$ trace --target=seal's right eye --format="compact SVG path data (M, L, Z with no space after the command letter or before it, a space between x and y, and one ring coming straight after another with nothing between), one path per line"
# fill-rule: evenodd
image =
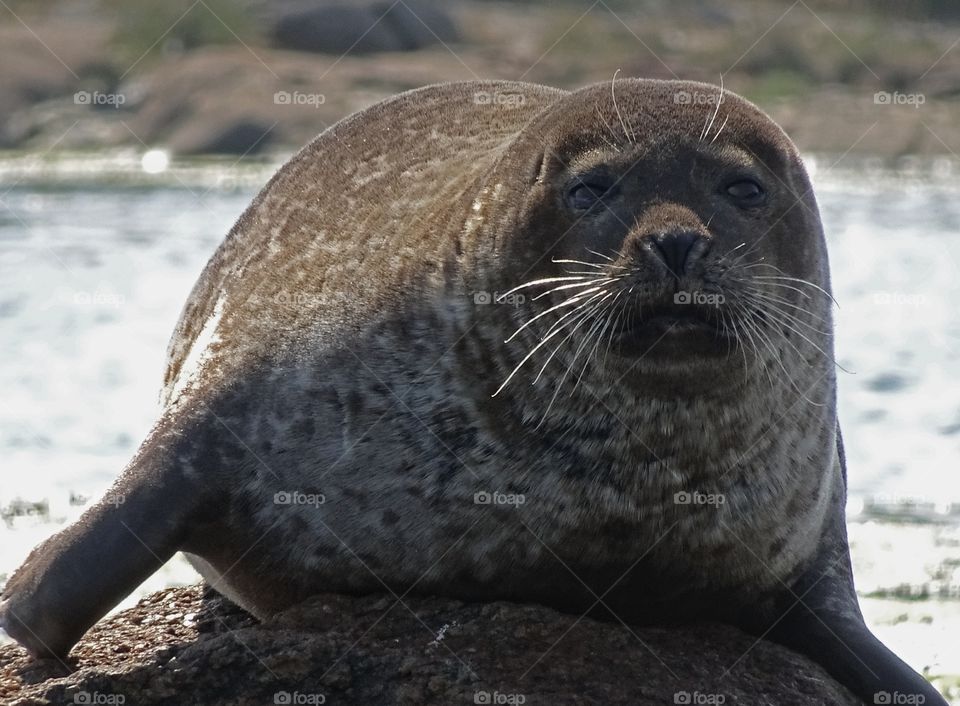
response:
M574 182L569 189L567 195L567 201L571 208L578 210L588 210L597 204L606 195L611 191L611 184L597 179L582 179Z

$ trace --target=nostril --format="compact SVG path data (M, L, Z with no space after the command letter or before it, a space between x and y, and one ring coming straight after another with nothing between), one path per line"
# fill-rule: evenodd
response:
M691 252L703 236L697 232L687 231L659 233L651 237L652 249L661 259L674 276L679 277L683 275L691 258Z

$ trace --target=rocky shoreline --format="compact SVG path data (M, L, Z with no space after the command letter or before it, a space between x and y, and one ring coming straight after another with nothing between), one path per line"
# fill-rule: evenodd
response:
M739 0L710 11L692 3L601 4L586 13L575 3L548 7L533 3L496 3L468 0L446 4L409 1L393 6L371 2L313 4L312 16L301 3L238 3L259 29L248 36L231 35L194 46L176 34L208 6L197 6L159 38L125 54L116 48L125 26L106 11L79 12L63 3L48 3L0 26L0 148L39 151L161 148L180 155L215 154L243 155L295 148L347 114L404 90L436 82L488 78L533 81L570 89L619 75L717 81L757 102L780 122L804 151L887 155L960 153L960 121L956 120L960 90L960 49L952 46L960 26L956 21L888 17L826 1L799 4L785 13L780 3Z

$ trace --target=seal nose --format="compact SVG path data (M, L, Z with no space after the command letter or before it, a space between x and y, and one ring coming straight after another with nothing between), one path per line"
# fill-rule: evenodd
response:
M663 262L675 277L680 278L686 271L687 266L694 258L690 255L694 248L703 237L700 233L689 231L677 231L658 234L651 236L652 250Z

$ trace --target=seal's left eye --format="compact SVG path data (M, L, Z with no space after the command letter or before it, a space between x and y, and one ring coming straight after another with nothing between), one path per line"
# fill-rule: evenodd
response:
M742 179L729 184L726 188L726 193L730 196L740 205L745 207L749 207L761 205L766 200L766 193L760 184L751 179Z
M585 210L590 208L600 201L603 196L607 194L610 189L609 185L598 181L578 181L568 190L568 202L572 208L579 210Z

